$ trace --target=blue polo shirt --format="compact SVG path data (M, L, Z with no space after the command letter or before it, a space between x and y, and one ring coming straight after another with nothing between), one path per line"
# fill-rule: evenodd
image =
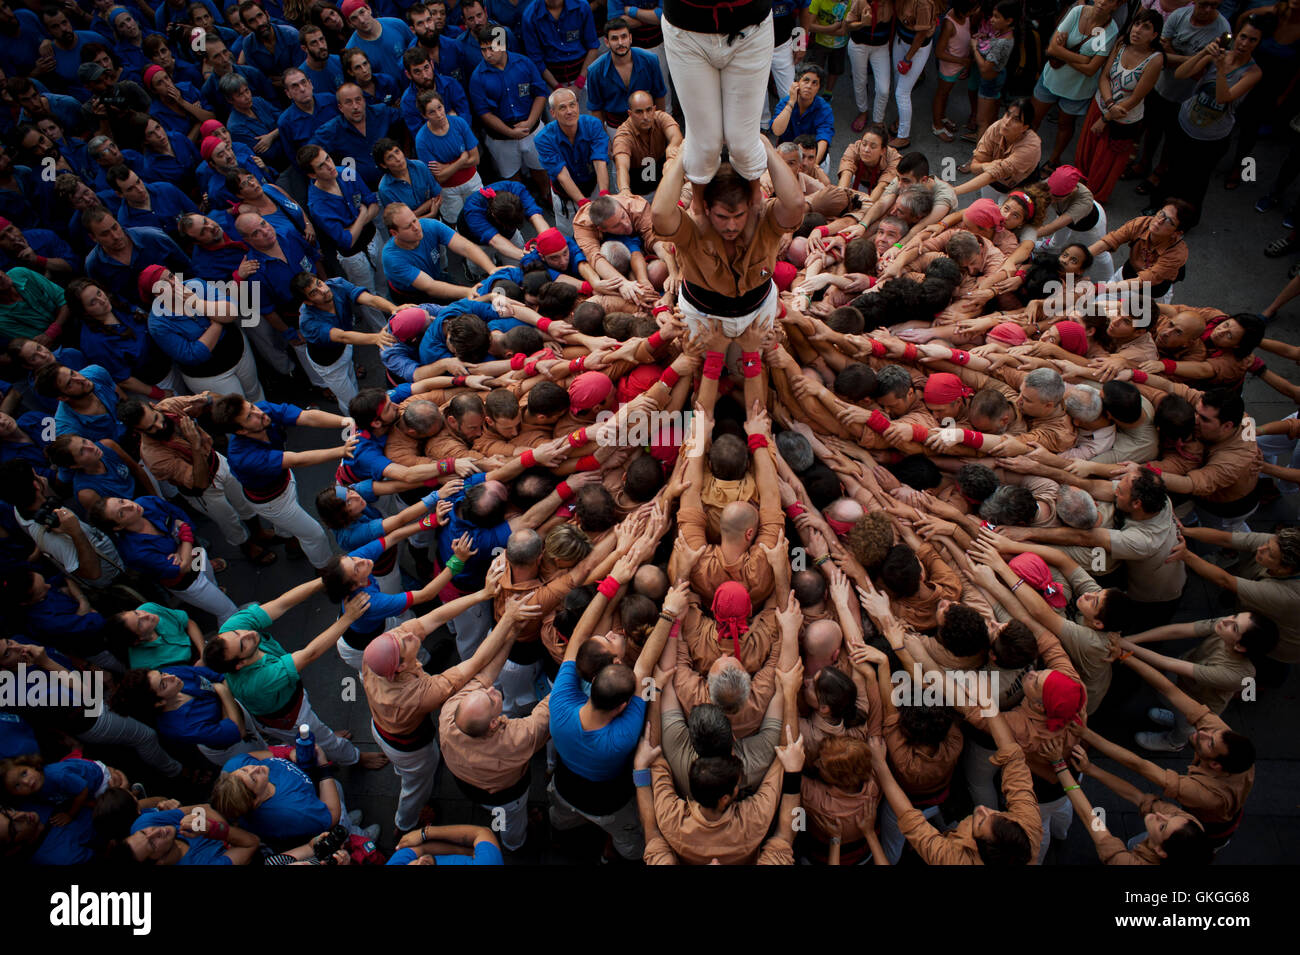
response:
M53 231L41 228L28 228L21 230L28 245L36 254L49 258L62 258L75 268L80 258L66 241ZM22 263L5 252L0 251L0 270L7 271L12 268L22 266Z
M355 327L355 311L357 300L366 290L341 277L328 279L325 283L331 290L335 312L331 313L304 302L299 308L299 333L307 343L308 353L312 360L323 367L329 367L340 359L348 345L330 340L330 330L352 331Z
M166 181L172 183L184 183L193 181L196 167L200 161L200 154L186 135L169 131L168 136L174 155L168 156L146 151L142 153L143 161L143 177L150 182Z
M581 274L578 268L578 264L587 261L584 255L574 239L570 236L564 236L569 252L569 265L566 271L562 273L545 265L544 261L535 248L528 251L521 261L520 265L525 268L535 263L541 264L547 271L552 280L564 274L577 278L581 278Z
M472 856L452 854L434 856L438 866L462 865L467 866L504 866L504 861L500 849L491 842L485 840L475 844ZM385 864L389 866L408 866L418 858L418 854L411 848L403 848L397 850Z
M4 62L7 75L26 76L30 75L35 65L39 46L47 38L41 21L34 11L20 7L11 9L18 22L18 32L12 36L0 34L0 62Z
M48 579L50 588L45 597L38 603L25 607L25 628L35 640L77 657L91 656L105 649L102 634L104 619L98 612L78 614L79 603L63 589L65 579L62 574L55 574Z
M178 112L166 105L162 101L155 99L149 106L149 115L156 120L170 133L175 132L186 136L194 124L194 118L187 112ZM199 88L183 80L176 80L175 84L183 99L189 102L195 102L207 109Z
M414 210L427 201L441 194L442 188L430 171L426 162L413 161L408 159L406 165L409 182L397 179L387 172L379 182L378 194L381 209L393 202L402 202Z
M375 90L374 94L363 90L363 98L368 106L379 105L387 105L396 108L399 102L402 91L397 82L390 77L377 73L374 74Z
M421 364L428 364L440 359L454 357L445 339L445 325L447 320L461 314L473 314L483 319L493 329L493 322L510 322L509 328L519 323L514 319L502 319L488 302L462 299L440 308L425 330L419 346L419 358ZM507 331L508 327L499 330Z
M183 690L191 699L174 710L156 713L155 723L157 731L164 740L187 744L203 745L218 749L234 745L240 741L239 729L235 722L225 717L220 699L212 685L224 681L224 676L202 666L172 665L159 668L160 672L177 676L182 680Z
M123 228L133 245L130 262L126 264L108 256L97 244L86 258L86 272L90 277L99 279L108 287L109 291L130 302L139 302L138 277L146 266L155 264L164 266L174 273L184 274L193 272L192 261L166 233L156 228L147 227Z
M579 711L589 700L582 688L575 661L570 660L562 663L553 685L550 698L550 732L558 753L566 768L595 783L613 780L626 771L641 734L646 710L646 702L640 695L634 694L623 711L608 724L593 732L582 728Z
M81 490L86 489L96 492L101 498L120 497L130 499L135 495L135 481L130 469L119 455L100 441L95 441L96 446L103 452L102 461L106 469L103 474L90 474L75 469L72 473L72 484L75 495L79 495Z
M646 91L654 98L666 97L667 90L657 56L645 50L634 47L630 50L632 61L631 81L624 83L616 68L612 54L607 52L598 57L588 69L586 89L587 97L587 109L592 112L604 111L617 120L614 125L620 124L628 115L628 97L635 91Z
M266 765L269 770L269 780L276 789L273 796L241 819L238 824L274 844L299 843L320 834L332 825L331 810L318 798L317 789L306 772L289 760L274 758L262 760L244 754L231 758L222 768L222 772L228 773L245 766Z
M309 142L319 127L339 115L336 105L336 98L333 93L315 93L314 98L314 111L309 114L292 102L278 117L277 127L280 131L280 139L289 157L295 157L299 148Z
M305 56L297 65L308 77L312 82L314 90L333 93L345 80L340 57L336 54L329 54L324 69L318 70L309 65Z
M313 182L308 188L308 209L318 230L329 236L343 255L352 254L364 247L364 243L354 250L351 236L348 230L359 214L362 207L378 201L377 197L360 178L344 179L341 174L337 180L341 195L335 195L322 190Z
M67 401L60 401L55 417L55 435L76 434L92 440L119 439L124 427L118 422L116 414L118 399L115 383L107 370L101 366L91 365L81 370L81 374L92 382L94 393L106 409L105 413L88 416L82 415L71 409Z
M517 0L513 2L509 0L488 0L487 8L490 19L509 28L517 34L521 31L524 12L530 0Z
M63 49L56 44L52 44L55 63L55 71L65 82L67 87L75 91L82 89L77 73L81 63L81 51L86 43L102 43L103 39L97 32L86 30L74 30L74 45L71 50Z
M224 123L231 112L230 104L219 88L220 78L214 73L209 73L201 88L201 94L205 102L211 105L213 111ZM233 69L247 80L256 98L260 97L266 100L276 100L276 92L264 74L255 67L249 65L235 64Z
M437 558L439 566L444 567L453 555L452 543L466 533L470 536L471 544L477 551L467 562L461 573L454 576L451 582L453 586L463 593L470 593L482 588L487 570L491 563L494 549L504 548L511 533L509 522L503 521L492 528L484 528L465 519L459 513L466 489L483 481L486 476L482 471L466 479L464 489L450 499L455 503L448 524L437 536Z
M106 369L113 380L119 382L135 375L136 371L146 364L155 364L162 359L148 333L147 319L143 312L132 310L114 310L117 325L103 325L92 322L82 322L79 340L80 349L90 362Z
M561 129L557 120L548 123L537 133L536 142L539 159L553 181L566 167L573 181L585 195L596 182L596 175L593 162L598 160L608 162L609 139L603 124L598 118L588 114L581 114L578 119L578 127L572 142Z
M273 311L281 314L290 325L297 312L297 302L290 291L290 281L301 272L314 272L321 257L319 250L309 244L295 232L277 230L280 249L286 258L281 259L264 252L250 248L247 258L260 263L260 269L244 281L259 283L261 290L261 305L263 314Z
M283 458L285 438L284 429L295 424L302 413L302 409L293 404L279 404L263 401L255 403L257 407L268 414L271 420L267 433L268 441L260 441L238 434L230 434L226 456L230 470L246 491L269 492L281 485L287 484Z
M549 96L549 90L536 64L529 57L517 54L508 54L504 69L496 69L484 62L475 69L468 87L471 106L476 117L491 113L509 126L530 116L534 98Z
M790 142L800 135L811 134L819 141L832 142L834 137L834 115L831 105L818 95L807 110L802 112L796 100L791 113L791 117L786 130L779 138L779 143ZM774 108L773 116L779 115L784 109L789 99L788 95L781 99Z
M463 68L471 74L484 61L477 36L472 35L467 32L462 34L455 41L460 48L461 56L464 64ZM503 40L508 52L521 52L520 47L515 35L508 27L490 21L487 28L501 32L493 35Z
M351 624L342 638L354 649L363 650L372 640L383 632L387 618L401 614L411 607L413 594L409 591L393 594L383 592L372 573L363 586L355 589L348 595L348 599L363 591L370 595L370 603L365 613ZM360 559L367 559L378 562L383 556L386 548L385 540L382 536L351 551L348 556ZM346 600L340 606L340 614L344 613Z
M168 182L145 183L150 200L151 208L147 210L131 208L123 199L117 210L116 217L123 228L150 227L164 231L173 238L177 237L177 217L185 213L198 212L196 204L177 187Z
M479 144L467 121L458 116L447 116L449 128L448 132L440 136L432 132L426 123L422 125L416 134L415 139L417 157L423 162L449 163L454 161L463 153L476 148Z
M360 49L366 53L371 64L373 73L377 75L383 74L392 77L403 76L402 53L416 41L416 37L404 21L390 17L378 17L377 20L381 27L381 34L376 40L366 40L355 31L345 46L350 49Z
M359 131L341 115L327 122L318 128L311 141L321 145L340 164L345 157L350 157L355 163L357 176L372 190L377 186L381 174L371 155L372 148L379 139L388 135L390 127L398 114L393 107L385 105L368 105L366 109L365 134Z
M180 830L180 824L184 817L184 812L181 808L172 810L153 810L142 812L132 824L129 832L133 834L147 828L170 826L178 828L176 838L186 846L187 850L175 864L179 866L229 866L233 864L231 860L226 854L226 846L222 841L202 835L191 835Z
M547 9L544 0L533 0L522 14L522 29L524 49L540 71L544 71L548 65L570 63L585 56L588 51L598 49L599 42L590 5L583 0L565 0L565 7L557 21Z
M0 712L0 759L6 759L18 756L39 753L39 744L35 733L25 719L17 714Z
M247 243L232 237L227 230L225 244L209 249L197 244L193 246L192 258L196 276L209 281L224 281L229 280L249 250ZM218 218L212 217L220 225L225 226ZM233 224L229 229L233 231Z
M238 200L227 188L224 174L216 171L208 162L204 161L197 168L196 174L200 183L207 182L206 188L210 201L210 208L214 210L228 207ZM253 161L255 154L250 146L245 143L232 141L232 150L236 158L236 165L258 178L264 185L268 180L268 171L265 171ZM269 170L269 174L274 178L275 170Z
M182 373L193 374L197 377L209 377L233 367L242 355L244 346L240 328L232 323L223 326L218 340L211 349L199 341L200 336L211 326L211 320L204 316L180 314L162 314L151 309L148 319L149 334L163 351L179 365ZM224 356L229 359L229 364L212 359Z
M254 95L251 107L254 116L249 116L232 110L229 115L226 124L233 140L242 143L255 151L255 143L258 138L276 130L279 116L278 110L265 99ZM268 164L279 166L284 165L285 153L278 137L265 152L258 154Z
M465 198L462 214L462 219L472 241L486 246L499 232L487 217L489 198L481 191L477 191ZM511 192L520 198L525 217L543 214L526 186L521 183L511 180L494 182L488 189L498 193Z
M263 191L276 205L279 212L268 214L267 218L273 221L279 219L286 223L301 236L305 238L306 224L306 214L302 206L280 187L271 183L263 183Z
M44 785L34 797L55 806L68 802L77 797L83 790L89 790L92 797L103 781L103 771L96 763L80 758L69 758L47 765L44 769Z
M146 574L165 585L190 572L190 567L173 563L171 558L179 546L173 528L176 521L189 523L190 519L177 507L155 496L147 495L135 500L143 508L143 517L162 533L158 535L133 532L119 532L115 535L119 553L130 568Z
M440 221L425 218L419 220L423 235L418 245L413 249L403 249L398 246L395 239L391 239L385 244L382 255L382 264L388 280L397 291L408 292L414 289L414 283L421 270L437 281L442 279L441 264L441 252L456 234L451 227Z
M471 119L470 107L461 82L456 78L434 71L434 87L443 100L444 108L448 114L464 117L467 121ZM425 117L419 112L418 99L420 89L409 84L399 100L399 109L403 121L413 136L425 125Z
M48 819L58 811L53 806L34 804L23 808L36 812L46 827L40 845L28 860L31 865L56 865L60 866L77 865L89 862L94 858L97 839L93 824L93 810L88 807L83 808L66 826L51 826Z
M272 23L275 39L275 48L269 51L255 34L250 33L240 37L230 49L236 60L242 55L246 64L254 66L267 76L278 76L294 65L297 58L302 55L299 38L299 31L291 26Z

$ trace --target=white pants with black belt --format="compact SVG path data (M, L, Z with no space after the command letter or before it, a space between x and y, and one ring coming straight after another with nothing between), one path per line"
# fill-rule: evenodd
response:
M296 477L289 471L289 482L284 491L272 500L264 502L248 501L256 513L268 521L278 535L292 539L297 539L305 555L317 570L322 569L333 554L333 549L320 523L303 509L298 499Z
M217 619L218 626L222 625L238 608L230 598L217 585L210 562L204 553L202 569L197 572L196 579L188 586L183 589L169 589L178 597L190 605L213 614Z
M372 720L372 730L381 750L389 759L401 782L401 790L395 815L395 825L398 830L408 831L416 828L420 812L432 794L440 761L440 752L436 739L431 740L428 744L414 751L400 750L391 746L375 728Z
M359 390L353 358L353 346L347 345L339 359L331 365L323 366L316 363L304 348L304 363L321 378L327 388L333 392L343 415L348 417L348 403L358 394Z
M224 455L216 453L218 465L216 472L212 474L209 485L196 500L199 507L220 529L228 542L237 547L249 539L249 531L243 522L255 518L256 512L243 493L242 487L229 470L228 462Z
M356 765L360 759L360 752L351 741L339 736L315 714L305 689L301 704L291 726L286 729L279 729L255 719L255 727L268 742L287 744L292 743L298 738L298 729L303 723L307 724L327 759L344 766Z
M207 390L219 395L231 393L243 395L251 404L264 400L264 395L249 343L245 337L242 357L232 368L215 376L197 377L182 373L182 379L191 392L197 394Z
M713 322L718 323L724 335L731 339L738 338L752 324L756 324L759 329L772 329L779 310L779 294L775 282L770 284L769 293L760 306L751 312L737 317L721 317L713 316L696 308L684 294L678 297L678 304L682 311L688 330L694 335L708 332Z

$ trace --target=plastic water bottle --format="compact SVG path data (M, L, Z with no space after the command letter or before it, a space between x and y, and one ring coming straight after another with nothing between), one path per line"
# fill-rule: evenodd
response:
M298 737L295 741L295 756L297 764L306 771L316 765L316 752L314 735L311 730L309 724L300 724Z

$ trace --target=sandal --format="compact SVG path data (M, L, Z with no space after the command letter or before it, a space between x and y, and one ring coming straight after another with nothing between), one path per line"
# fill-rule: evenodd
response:
M949 130L955 132L957 128L957 124L953 121L947 118L943 118L942 125Z
M278 555L268 548L260 546L255 540L249 540L240 545L240 550L251 563L263 567L268 566L278 560Z
M851 125L852 130L855 132L862 132L865 128L868 122L868 117L866 113L862 113L855 119Z
M901 150L910 147L910 138L905 139L901 138L894 138L889 141L888 146Z
M1139 195L1145 196L1151 194L1158 187L1159 183L1148 178L1144 178L1135 188L1135 192Z
M980 138L977 130L964 131L960 138L962 141L977 144Z
M1267 245L1264 251L1264 256L1272 258L1281 257L1294 249L1297 245L1295 232L1286 236L1275 240Z
M952 132L945 127L932 127L932 134L942 142L949 143L953 142L955 138Z

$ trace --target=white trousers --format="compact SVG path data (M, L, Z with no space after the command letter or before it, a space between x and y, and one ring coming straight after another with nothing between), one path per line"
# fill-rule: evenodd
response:
M216 376L208 377L195 377L182 374L182 379L191 392L196 394L209 390L217 394L237 393L243 395L249 402L254 403L264 400L264 395L257 372L256 364L249 344L245 336L243 354L233 368Z
M492 815L491 829L497 833L503 849L515 852L523 846L527 839L528 821L527 811L529 792L526 792L510 802L499 806L484 805L481 807Z
M221 591L216 582L211 566L210 560L206 560L203 569L199 572L195 581L185 588L170 591L190 605L213 614L216 618L219 626L238 609L228 595Z
M320 366L303 350L304 364L321 378L327 388L332 391L344 416L348 416L348 404L359 392L355 368L353 361L353 347L348 345L338 360L330 366Z
M860 44L850 41L847 49L851 69L856 107L861 114L870 110L873 122L880 123L884 121L889 98L891 79L894 72L890 59L890 43L875 45ZM868 98L869 80L875 81L874 99ZM916 73L915 63L911 72Z
M308 724L317 744L328 759L345 766L353 765L360 761L360 753L350 740L339 736L319 718L312 708L308 694L304 691L302 703L291 727L285 730L281 730L256 721L256 728L269 742L290 743L297 739L299 726L304 723Z
M925 68L934 45L933 40L914 54L911 66L907 74L897 73L895 66L895 101L899 112L898 138L909 139L912 119L912 91L925 73ZM910 45L895 38L892 45L892 61L895 65L906 56Z
M688 329L694 334L707 330L709 322L719 322L724 335L730 338L737 338L752 324L756 323L759 328L772 327L779 309L779 297L776 285L772 283L769 295L757 309L749 314L737 317L718 317L709 315L698 310L683 296L679 296L678 303L684 315Z
M778 96L785 96L794 80L793 41L788 39L785 43L778 45L773 49L770 73L777 90ZM761 120L761 125L764 130L769 130L771 121L771 106L765 90Z
M236 547L245 543L249 537L248 529L243 522L256 517L256 512L243 493L242 487L230 471L227 460L223 454L217 453L218 469L211 477L210 483L199 498L190 498L220 529L228 542Z
M440 761L440 752L436 739L420 749L413 751L400 750L390 746L373 726L374 736L382 751L389 759L401 782L401 790L395 815L395 827L400 830L411 830L416 828L420 812L432 794Z
M661 22L666 53L674 83L679 90L689 90L691 95L680 98L685 120L684 166L687 179L702 186L711 181L719 168L722 144L728 145L730 162L738 174L750 181L758 179L767 168L767 156L761 136L760 121L767 94L767 77L772 67L773 39L771 15L763 23L746 29L730 44L725 34L706 34L680 30L665 19Z
M535 142L536 129L521 139L501 139L485 136L484 141L503 178L512 178L525 168L532 170L543 168ZM450 214L445 212L447 198L443 198L444 220L454 225L454 219L450 219ZM464 188L465 184L457 188Z
M267 503L249 502L254 511L269 522L279 536L297 539L308 559L317 570L322 569L334 552L321 524L303 509L298 498L296 479L290 472L289 486L279 495Z

